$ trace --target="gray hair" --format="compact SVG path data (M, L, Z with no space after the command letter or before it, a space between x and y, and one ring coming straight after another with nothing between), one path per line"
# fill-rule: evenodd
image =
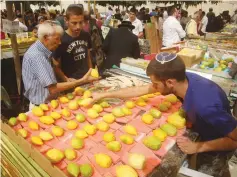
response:
M63 28L59 25L54 23L55 22L49 21L45 21L44 23L39 25L38 32L38 37L41 41L47 34L47 36L51 36L55 34L56 33L61 35L62 36L64 32Z

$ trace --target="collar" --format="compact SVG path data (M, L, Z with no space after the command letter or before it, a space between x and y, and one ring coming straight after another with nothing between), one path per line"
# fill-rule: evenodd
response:
M52 52L48 49L47 49L43 43L39 40L38 41L37 39L36 44L39 50L45 54L48 58L51 56Z

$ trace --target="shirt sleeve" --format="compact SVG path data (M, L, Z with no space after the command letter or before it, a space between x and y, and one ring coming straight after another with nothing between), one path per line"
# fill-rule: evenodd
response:
M176 25L176 29L178 33L180 38L184 38L186 35L186 33L183 29L179 22L177 21Z
M195 23L190 22L187 27L187 35L198 35L197 32L197 27Z
M204 121L208 124L210 125L218 132L223 136L226 136L234 130L237 126L237 122L232 115L225 110L221 107L217 105L218 106L207 107L205 113L202 115L201 116Z
M141 22L140 21L138 28L139 33L142 32L143 32L143 27Z
M32 66L34 73L36 77L39 81L43 87L47 87L53 84L55 84L57 83L55 75L52 67L50 63L47 59L42 56L40 57L39 57L35 60L32 62Z

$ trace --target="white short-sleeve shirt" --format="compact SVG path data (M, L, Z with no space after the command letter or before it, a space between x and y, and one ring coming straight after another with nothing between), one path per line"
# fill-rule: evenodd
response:
M138 19L136 18L132 23L133 26L135 27L132 32L134 32L132 33L138 36L139 33L142 32L143 32L143 27L142 22ZM127 21L130 21L128 18Z
M184 38L186 36L186 32L183 29L180 23L175 17L171 16L170 16L164 21L163 26L163 46L168 47L172 46L173 44L181 41L181 38Z
M208 23L208 19L205 15L202 19L201 24L202 22L202 26L201 30L204 34L206 32L206 28Z

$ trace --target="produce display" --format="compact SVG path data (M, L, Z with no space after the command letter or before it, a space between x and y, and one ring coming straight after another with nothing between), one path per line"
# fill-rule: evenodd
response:
M173 95L164 96L159 93L145 95L138 98L122 101L118 105L111 104L105 100L103 100L89 107L87 102L91 100L92 92L77 86L74 92L61 96L57 100L53 100L48 104L42 104L33 108L31 112L18 114L20 116L10 118L8 123L16 132L18 136L22 136L27 141L54 165L64 172L66 176L80 177L103 176L147 176L156 167L161 163L163 158L170 148L175 144L176 138L184 133L185 129L185 120L179 111L181 104L177 98Z
M216 60L213 58L209 58L207 59L202 59L204 60L200 63L199 68L202 69L207 69L212 71L219 72L223 71L225 72L229 72L229 65L230 67L234 59L232 58L228 58L217 60Z
M19 46L19 48L23 48L28 47L32 44L38 39L34 37L30 37L28 38L17 38L17 42ZM10 50L12 50L11 41L10 39L5 39L0 41L1 46L1 50L5 51Z

